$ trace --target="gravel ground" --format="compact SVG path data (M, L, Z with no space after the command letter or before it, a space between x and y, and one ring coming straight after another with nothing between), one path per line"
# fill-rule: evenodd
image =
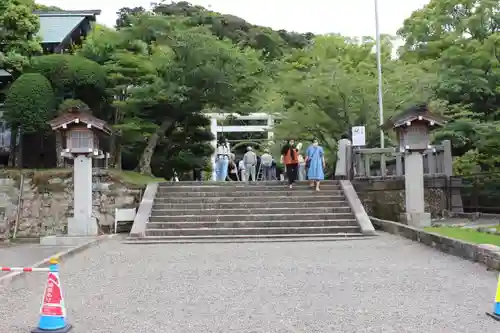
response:
M71 247L63 246L42 246L38 244L15 244L7 246L0 246L0 266L13 267L11 266L22 267L27 267L62 251L66 250ZM0 272L0 277L10 273L8 272Z
M64 285L70 321L75 327L73 333L197 333L230 332L253 333L291 332L388 333L499 333L500 324L485 315L492 307L498 274L486 271L484 267L434 250L402 238L386 234L370 240L334 242L146 245L125 245L116 240L107 241L63 262L61 277ZM0 332L25 333L36 323L44 282L42 277L31 275L25 279L13 282L8 289L0 290Z

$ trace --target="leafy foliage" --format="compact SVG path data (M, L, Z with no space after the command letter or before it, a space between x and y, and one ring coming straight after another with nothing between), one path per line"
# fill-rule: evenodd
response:
M373 43L371 39L359 40L351 39L336 35L316 37L313 46L306 49L293 52L287 57L280 68L278 77L267 86L261 100L261 108L280 115L282 119L275 129L275 137L279 139L293 139L310 141L314 138L319 139L325 147L327 155L333 160L337 141L344 135L350 135L351 126L363 124L367 129L367 140L369 146L377 145L379 135L379 116L377 111L377 85L375 56L372 52ZM432 88L438 78L432 73L427 73L423 67L392 60L388 49L384 54L384 98L387 118L398 110L418 102L428 100L433 96Z
M412 14L405 22L399 33L406 41L400 51L402 58L410 62L418 62L431 59L435 62L439 80L436 86L436 97L446 102L445 112L452 120L437 137L452 139L454 156L465 156L459 160L462 165L466 161L476 164L482 171L492 171L498 167L495 150L498 150L500 142L496 137L500 126L500 55L500 2L492 0L432 0L428 5Z
M69 98L83 100L90 108L98 108L107 86L107 79L105 70L97 63L82 57L63 54L54 54L50 55L40 56L33 59L31 63L31 71L41 74L49 80L55 92L58 101L61 102L65 99Z
M0 69L5 69L13 72L16 76L29 64L29 56L41 53L42 49L37 38L34 37L39 29L39 18L33 13L34 5L33 1L13 0L2 0L0 7Z
M154 13L169 17L173 17L177 18L182 17L186 18L185 23L190 27L201 26L208 27L212 33L220 39L227 39L242 47L249 47L261 51L263 56L269 60L281 58L290 48L301 48L308 45L314 36L312 33L301 34L293 32L290 33L284 30L277 31L267 28L253 25L238 17L232 15L222 14L208 10L200 6L194 6L189 3L184 1L179 2L163 3L155 5L152 9Z
M44 76L34 73L28 73L20 76L11 86L7 94L5 105L4 119L11 128L20 129L26 134L39 132L47 127L46 122L54 116L55 103L55 99L53 91L49 81Z
M63 114L61 113L67 112L67 110L75 108L81 110L90 110L90 109L87 104L80 100L72 99L65 99L58 107L58 111L57 109L58 114Z
M293 137L298 140L320 139L329 159L333 160L337 140L348 133L353 125L366 125L368 146L377 146L379 138L379 122L377 95L377 74L373 37L349 38L335 34L315 36L311 33L297 33L257 26L235 16L218 13L184 1L152 4L151 8L136 7L119 9L116 30L97 25L74 55L47 55L28 58L41 52L35 37L39 23L31 11L57 9L34 4L32 0L5 0L0 5L0 39L7 41L0 48L0 66L18 73L47 78L32 98L40 98L49 81L56 102L49 108L51 98L36 106L25 104L18 97L34 89L24 79L12 86L9 103L22 103L20 110L10 110L9 123L14 127L23 124L29 132L42 128L43 119L73 105L88 105L96 115L108 121L115 129L109 146L118 168L123 155L123 166L130 169L136 168L143 174L153 173L169 178L176 173L187 173L193 168L204 168L213 149L209 143L213 139L204 112L233 112L243 114L257 111L274 113L279 119L274 129L277 141ZM398 34L404 41L396 60L393 56L393 36L382 36L382 50L384 119L415 103L428 102L434 110L450 119L445 128L434 133L434 140L452 139L455 171L461 174L497 170L500 165L498 157L500 120L500 4L493 0L433 0L406 19ZM388 146L396 143L392 133L385 133Z

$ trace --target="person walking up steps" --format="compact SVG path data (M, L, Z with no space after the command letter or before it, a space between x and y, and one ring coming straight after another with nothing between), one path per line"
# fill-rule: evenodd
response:
M257 155L253 152L252 147L247 147L247 151L244 156L243 158L244 164L243 162L246 171L245 174L245 181L248 181L251 176L252 180L252 181L256 181L256 171L257 159Z
M307 176L311 187L315 187L315 191L320 191L320 183L324 178L324 170L325 166L324 151L322 147L318 143L318 139L314 139L312 145L308 147L306 156Z
M290 190L297 179L298 171L298 152L294 145L295 144L294 140L289 140L286 145L282 147L281 154L281 164L285 164L286 172Z
M216 156L216 165L215 163L216 179L218 181L226 181L228 173L228 169L230 153L226 139L221 139L219 146L217 147Z
M269 150L265 148L264 153L261 157L261 164L263 179L265 181L269 181L273 179L272 172L273 157L269 154Z

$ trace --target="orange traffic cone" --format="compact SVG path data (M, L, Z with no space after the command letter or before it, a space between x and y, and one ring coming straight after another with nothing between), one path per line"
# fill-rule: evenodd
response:
M49 332L54 333L65 333L71 330L72 326L66 322L66 311L64 303L64 299L59 277L59 261L55 258L51 258L47 283L42 302L40 313L40 318L38 327L31 331L34 333L45 333Z

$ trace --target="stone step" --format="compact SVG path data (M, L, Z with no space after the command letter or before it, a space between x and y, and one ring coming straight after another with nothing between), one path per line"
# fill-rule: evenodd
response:
M189 209L228 209L245 208L249 209L254 208L281 208L286 209L290 207L303 208L308 208L312 205L322 207L328 206L329 207L349 207L347 200L324 200L320 201L276 201L278 202L266 201L259 202L242 200L227 202L186 202L186 199L176 203L168 202L155 202L153 206L153 210L172 209L186 210Z
M186 187L195 186L227 186L225 187L239 186L242 184L249 186L272 185L280 185L284 186L288 185L288 181L278 181L275 180L271 181L258 181L254 182L250 181L245 183L243 182L225 181L227 182L209 181L191 181L169 182L159 182L159 187L167 187L188 186ZM320 183L327 185L338 185L341 183L337 180L325 180ZM307 181L297 181L294 185L307 185L310 183Z
M221 196L228 197L226 196L239 197L270 197L283 196L306 197L314 197L320 195L324 195L339 196L343 195L343 191L339 190L327 190L319 192L312 190L299 190L301 189L294 190L286 189L278 190L256 191L233 191L230 189L225 189L224 191L212 192L201 192L191 191L187 190L183 192L157 192L156 198L187 197L206 197Z
M141 238L127 238L123 243L132 244L167 244L172 243L176 244L189 243L233 243L237 242L248 243L271 242L298 242L305 241L309 242L316 241L334 241L357 240L366 240L375 236L367 236L357 233L351 234L293 234L271 235L230 235L208 236L165 236L161 237L155 236L148 236Z
M195 222L147 222L147 229L177 229L210 228L228 228L249 227L256 228L279 227L289 227L293 228L300 227L311 227L316 226L320 227L325 226L358 226L357 221L353 218L351 219L321 220L295 220L273 221L264 220L260 221L228 222L209 222L205 221Z
M289 206L291 207L267 208L260 207L256 208L240 208L218 209L162 209L154 208L151 213L151 216L167 216L190 215L200 215L204 216L211 215L240 215L238 216L258 214L260 215L271 214L297 214L309 212L314 212L315 214L326 213L351 213L349 205L342 207L319 206L315 203L308 208Z
M253 221L271 220L271 221L294 220L325 220L348 219L353 219L353 215L351 212L347 213L310 213L284 214L271 214L233 215L188 215L166 216L151 216L149 220L151 222L198 222L202 221L211 222L215 222L219 221L224 222Z
M320 195L306 195L302 196L298 195L294 196L279 195L275 196L267 196L253 197L249 200L245 199L245 197L232 196L228 195L224 196L205 196L207 197L197 196L192 197L186 196L156 197L154 201L154 205L173 204L219 204L226 203L230 204L235 203L244 203L248 202L257 203L266 203L270 202L274 203L289 202L313 203L319 201L345 201L345 195L334 195L322 194Z
M202 236L225 235L271 235L294 234L345 234L360 233L360 228L355 226L323 226L321 227L297 227L293 228L289 227L279 227L257 228L244 227L232 228L202 228L180 229L146 229L146 236Z
M244 183L239 183L242 185L226 186L213 185L191 186L159 186L158 193L167 193L190 192L216 192L214 193L223 192L236 192L267 191L278 191L289 190L288 185L261 185L257 183L257 185L248 185ZM326 184L321 186L321 191L330 191L335 190L340 191L341 189L340 185L336 184ZM313 188L306 184L302 185L295 185L293 189L296 190L306 191L304 190L313 191Z

